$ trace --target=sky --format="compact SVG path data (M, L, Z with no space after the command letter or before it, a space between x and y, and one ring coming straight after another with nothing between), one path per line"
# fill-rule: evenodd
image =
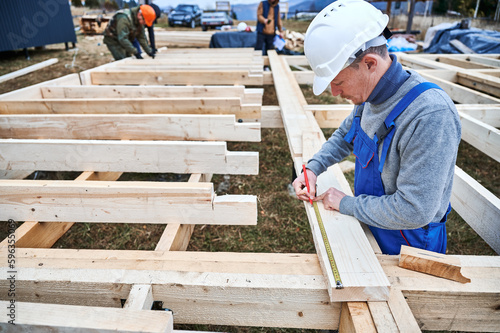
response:
M153 0L153 4L154 3L161 7L171 6L174 7L181 3L186 4L198 4L201 9L215 9L216 0ZM251 4L260 2L260 0L230 0L231 5L242 4Z

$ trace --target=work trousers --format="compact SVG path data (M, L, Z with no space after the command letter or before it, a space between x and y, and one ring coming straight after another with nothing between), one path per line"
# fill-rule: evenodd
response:
M255 50L262 50L262 55L267 55L267 51L269 50L273 50L274 48L274 39L275 35L270 35L258 32L257 33L257 38L255 48Z
M131 54L127 53L124 47L116 40L107 36L105 36L103 40L103 41L106 45L113 56L115 60L120 60L131 56Z

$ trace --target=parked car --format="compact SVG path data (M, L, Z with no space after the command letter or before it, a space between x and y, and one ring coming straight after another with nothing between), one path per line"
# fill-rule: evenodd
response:
M179 4L173 11L172 10L168 16L169 27L170 26L172 27L178 25L183 26L187 26L193 28L200 24L202 12L198 5L183 4Z
M203 31L207 31L209 28L213 28L220 27L224 25L233 25L233 19L225 12L206 12L202 14L201 19L201 26Z

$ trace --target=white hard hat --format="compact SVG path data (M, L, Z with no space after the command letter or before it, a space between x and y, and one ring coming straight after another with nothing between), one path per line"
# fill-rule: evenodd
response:
M245 31L246 27L247 29L247 24L244 22L240 22L237 26L237 30L241 32L244 31Z
M340 71L349 65L355 58L369 47L383 45L387 42L385 37L381 35L388 23L389 17L369 3L362 0L338 0L325 7L312 21L307 30L304 43L304 52L309 63L315 74L313 86L313 91L315 95L321 94Z

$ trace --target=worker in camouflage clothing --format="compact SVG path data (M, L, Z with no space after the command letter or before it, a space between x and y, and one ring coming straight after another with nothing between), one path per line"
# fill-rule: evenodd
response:
M156 17L154 9L148 5L143 5L130 9L121 10L116 13L111 20L106 28L103 41L111 52L115 60L119 60L133 55L138 59L142 59L141 55L132 43L136 38L144 50L149 56L154 56L152 49L148 44L144 30L144 25L151 27Z

